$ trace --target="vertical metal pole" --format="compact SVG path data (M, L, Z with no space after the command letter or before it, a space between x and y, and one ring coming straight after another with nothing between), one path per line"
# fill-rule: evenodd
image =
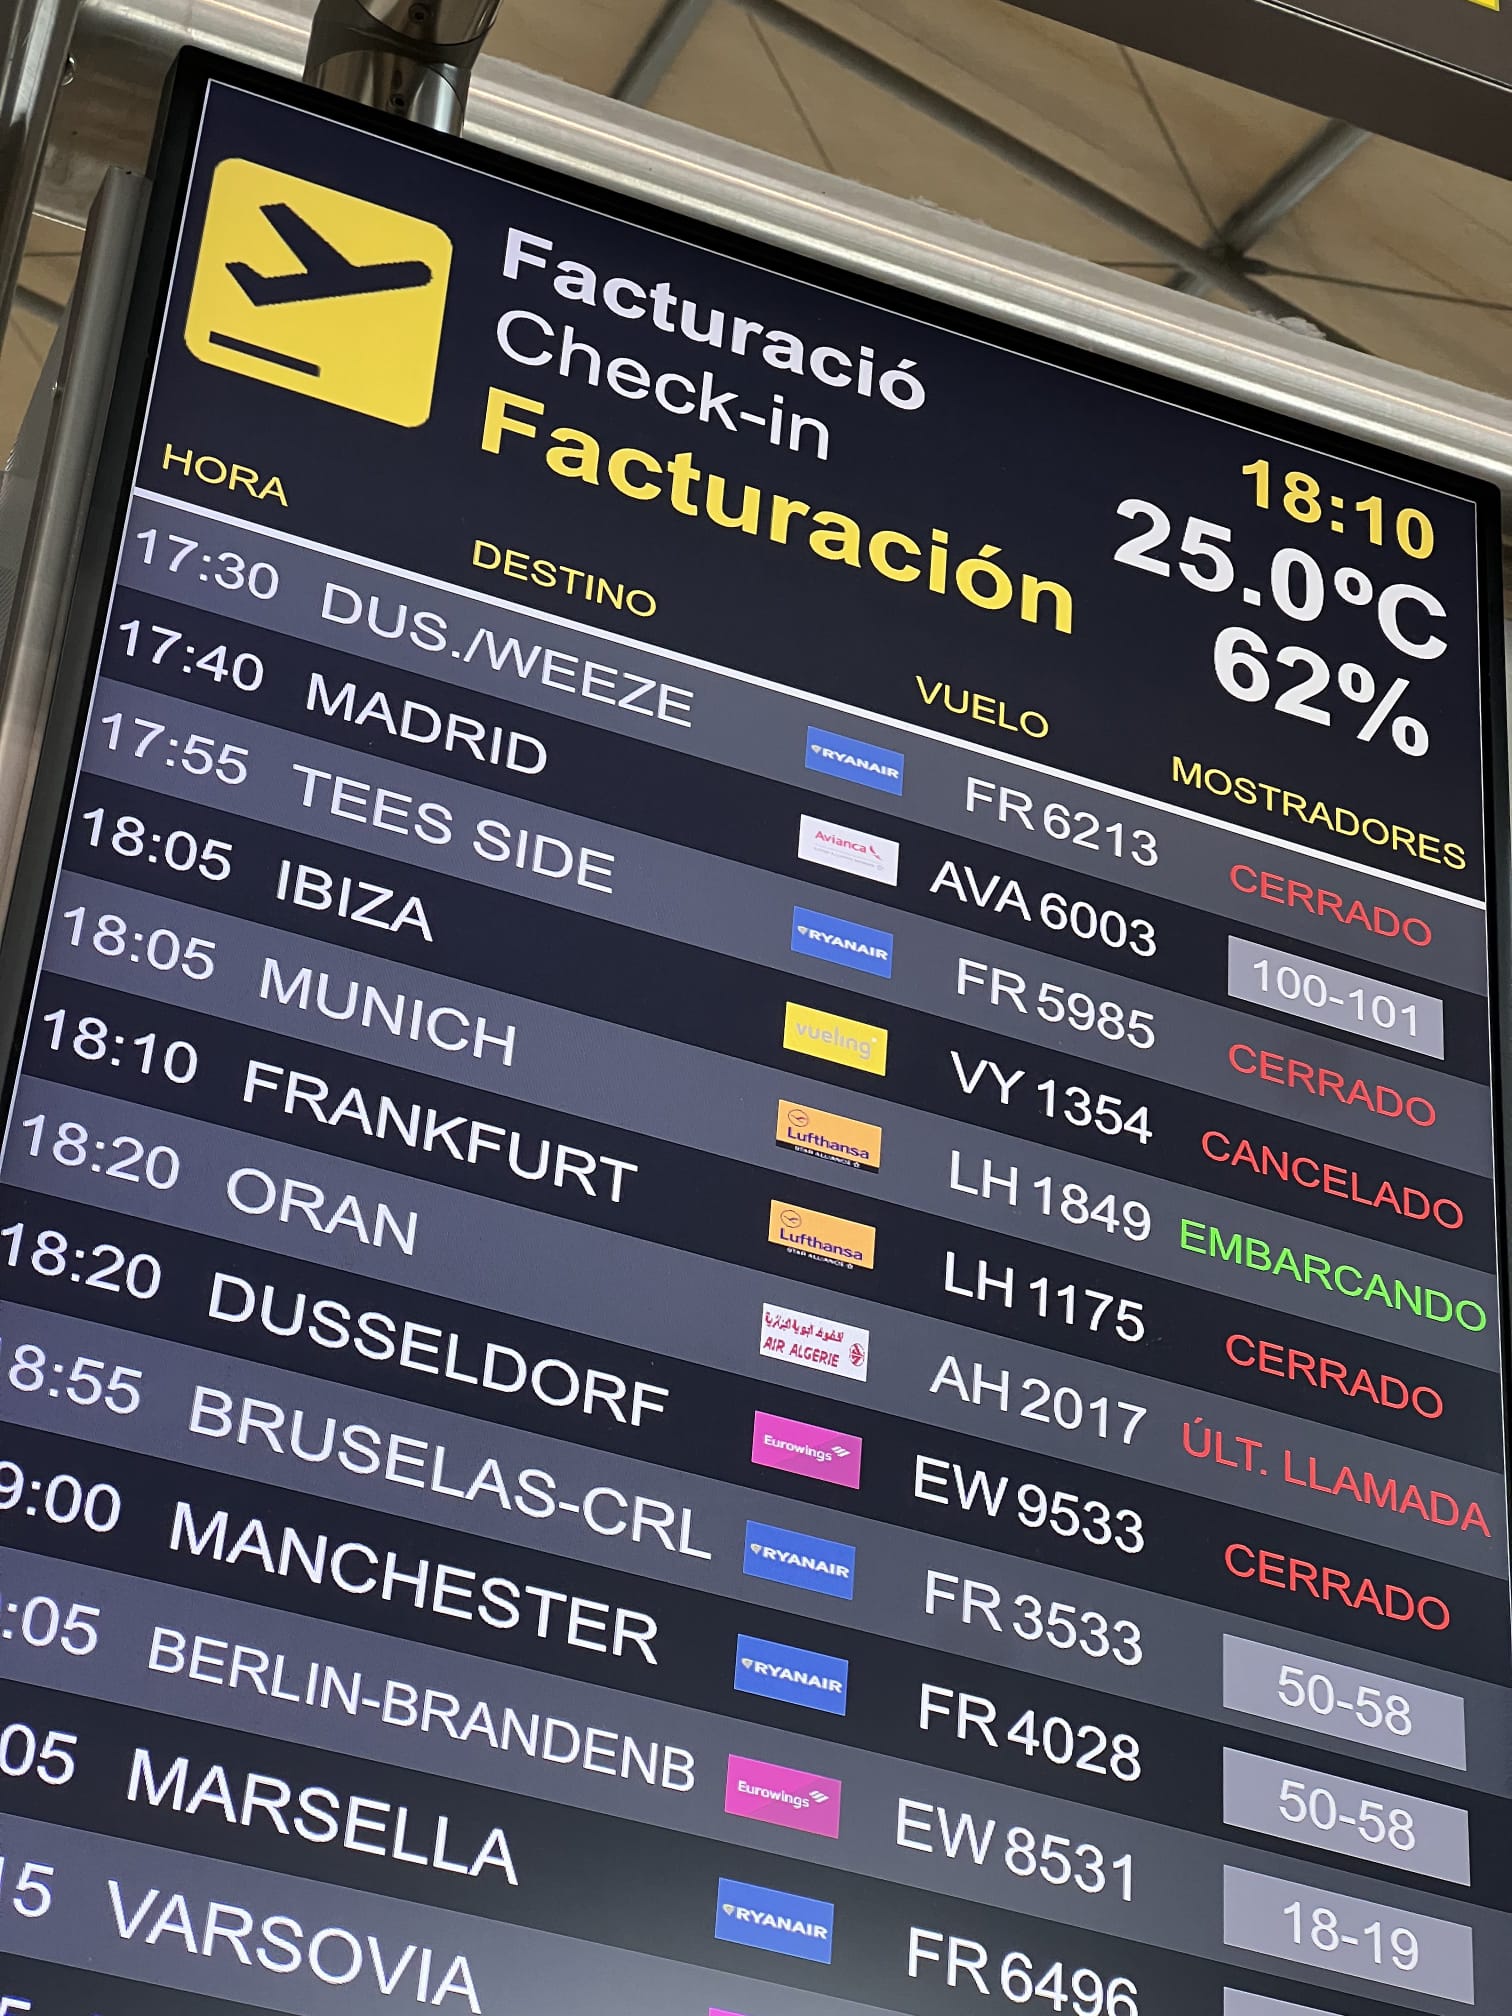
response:
M334 94L437 131L459 134L463 129L471 71L495 17L500 0L316 0L304 73L305 80Z
M75 291L23 429L23 440L36 423L41 447L26 467L13 467L0 487L1 519L9 520L13 502L5 486L20 481L14 507L20 551L8 628L0 644L0 919L9 900L24 819L79 570L84 525L116 369L125 310L135 272L146 186L142 179L112 170L95 200Z
M48 128L64 73L81 0L11 0L8 17L0 5L0 20L5 20L0 56L0 331L8 319L42 166Z
M648 103L711 6L713 0L666 0L612 89L610 96L623 102L644 106Z

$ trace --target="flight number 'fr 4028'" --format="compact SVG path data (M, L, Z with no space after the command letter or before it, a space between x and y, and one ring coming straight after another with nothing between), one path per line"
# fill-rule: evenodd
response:
M1075 1725L1062 1715L1040 1715L1032 1708L1023 1709L1010 1723L1000 1714L998 1704L988 1697L925 1681L920 1687L919 1728L927 1734L943 1721L948 1735L959 1743L979 1743L996 1752L1010 1746L1020 1748L1028 1759L1041 1757L1054 1768L1071 1768L1091 1775L1112 1777L1125 1784L1137 1782L1142 1774L1138 1740L1126 1733L1110 1733L1095 1723Z

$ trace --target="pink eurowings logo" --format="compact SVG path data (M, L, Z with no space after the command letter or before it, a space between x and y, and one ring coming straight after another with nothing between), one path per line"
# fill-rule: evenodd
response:
M728 1759L725 1812L832 1839L839 1838L842 1781L731 1754Z
M854 1488L860 1487L863 1443L859 1436L841 1434L788 1418L758 1411L754 1417L751 1459L757 1465Z

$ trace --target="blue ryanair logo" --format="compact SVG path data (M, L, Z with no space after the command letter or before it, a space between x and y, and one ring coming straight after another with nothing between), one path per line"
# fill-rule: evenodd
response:
M853 1546L754 1521L746 1522L743 1570L747 1575L848 1600L853 1598L856 1554Z
M834 1912L832 1903L728 1879L719 1880L715 1930L717 1939L826 1964L831 1962Z
M799 906L794 906L790 947L791 951L874 974L883 978L892 978L893 933L862 926Z
M893 795L901 795L903 791L904 754L823 729L811 726L807 729L805 767Z
M743 1634L737 1638L734 1684L736 1691L770 1698L844 1717L846 1712L848 1687L848 1661Z

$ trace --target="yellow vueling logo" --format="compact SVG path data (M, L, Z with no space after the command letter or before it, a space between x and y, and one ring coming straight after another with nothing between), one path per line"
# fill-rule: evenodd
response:
M432 224L241 158L220 163L213 178L185 332L190 353L210 364L409 428L429 418L452 253L450 238Z

